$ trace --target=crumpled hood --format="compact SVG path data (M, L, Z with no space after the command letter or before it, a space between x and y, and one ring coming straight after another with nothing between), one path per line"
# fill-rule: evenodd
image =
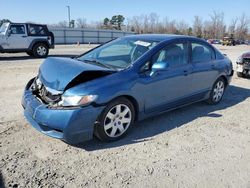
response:
M85 63L74 59L66 58L47 58L42 64L40 67L39 72L39 78L45 86L59 91L63 91L68 84L75 78L79 75L85 72L91 71L110 72L110 70L106 68L102 68L102 67Z

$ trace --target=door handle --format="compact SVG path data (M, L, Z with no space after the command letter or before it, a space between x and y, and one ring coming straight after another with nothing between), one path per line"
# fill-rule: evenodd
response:
M188 74L188 70L184 70L183 72L186 77Z
M21 37L26 38L28 36L23 36Z

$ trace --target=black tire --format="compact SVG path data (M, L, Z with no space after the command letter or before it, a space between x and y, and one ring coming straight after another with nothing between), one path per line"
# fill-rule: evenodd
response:
M127 99L123 97L114 100L109 103L108 104L101 114L97 121L98 122L95 126L94 135L102 141L107 141L105 142L111 141L115 141L120 139L127 134L130 129L134 123L135 119L135 110L133 104ZM131 121L128 123L122 123L122 121L126 119L130 119L131 117ZM117 114L117 108L119 105L121 106L120 111L120 112L122 112ZM114 115L113 121L110 117L111 113L113 117ZM128 107L130 111L129 110L126 114L126 111ZM122 127L124 131L122 133L121 131ZM114 132L114 136L111 136L113 132Z
M245 74L242 72L237 72L237 76L243 78L245 77Z
M28 53L26 54L32 57L34 57L33 52L31 51L25 53Z
M210 93L209 99L207 101L208 104L218 104L222 99L223 98L226 87L226 85L225 80L221 77L217 79L213 85L212 89ZM223 90L222 90L218 88L221 83L223 86ZM218 94L217 92L218 90Z
M49 50L47 45L43 43L38 43L34 45L33 49L33 53L36 58L44 58L48 56Z

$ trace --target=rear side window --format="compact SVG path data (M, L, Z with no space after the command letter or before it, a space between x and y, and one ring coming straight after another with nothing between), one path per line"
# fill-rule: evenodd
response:
M45 26L39 25L34 25L30 24L28 28L29 35L42 36L47 35L47 30Z
M176 67L184 65L188 63L188 47L187 43L174 43L159 51L153 58L153 63L158 61L165 62L169 63L169 66L172 67Z
M192 43L192 62L197 63L208 62L214 59L215 59L215 54L213 49L206 45L201 44L197 43Z
M25 29L24 25L12 25L11 24L10 29L11 34L25 34Z

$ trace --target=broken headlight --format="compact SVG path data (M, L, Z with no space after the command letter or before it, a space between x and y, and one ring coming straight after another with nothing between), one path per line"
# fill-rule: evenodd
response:
M36 77L33 82L30 88L31 88L32 91L36 91L41 89L42 87L42 83L38 77Z
M75 95L77 96L63 96L62 95L61 100L62 101L58 102L58 106L65 107L70 107L85 106L93 102L97 99L97 95L89 95L81 96Z
M242 56L241 56L237 58L236 63L237 64L243 64L243 60Z

